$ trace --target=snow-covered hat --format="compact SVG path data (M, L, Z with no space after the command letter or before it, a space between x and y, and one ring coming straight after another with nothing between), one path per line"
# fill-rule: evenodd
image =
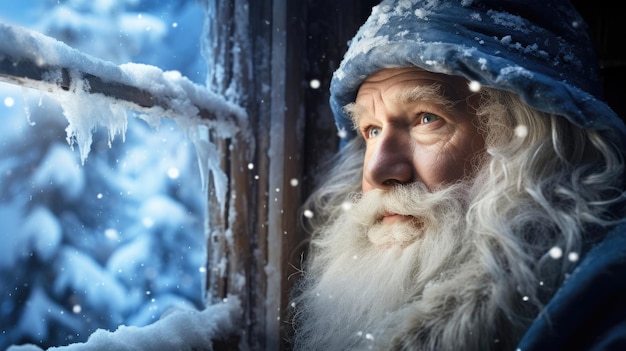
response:
M414 66L433 72L462 76L471 81L477 81L482 85L515 92L528 104L538 110L563 116L582 127L602 130L623 147L626 136L626 125L602 99L602 88L593 46L588 34L587 25L567 0L543 0L539 1L511 0L384 0L374 7L370 16L351 42L348 50L332 78L330 104L341 135L350 138L355 135L350 119L341 108L354 100L359 87L365 78L383 68Z

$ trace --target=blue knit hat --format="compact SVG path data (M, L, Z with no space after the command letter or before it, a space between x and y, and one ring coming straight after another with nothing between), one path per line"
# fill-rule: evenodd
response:
M358 88L365 78L383 68L414 66L433 72L462 76L471 81L478 81L481 85L517 93L529 105L538 110L563 116L578 126L600 130L624 149L626 144L626 125L602 99L602 87L598 71L597 61L586 23L567 0L544 0L538 1L506 0L385 0L372 9L371 15L352 40L348 50L332 78L330 104L338 127L344 140L355 136L350 118L342 110L343 106L355 100Z

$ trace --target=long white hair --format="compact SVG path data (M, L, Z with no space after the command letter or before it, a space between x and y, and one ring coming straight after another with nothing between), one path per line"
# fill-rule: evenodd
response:
M534 318L591 245L601 239L607 227L614 225L624 214L624 168L622 154L596 131L577 127L562 117L540 112L529 107L511 93L483 87L476 115L480 130L485 138L486 152L484 158L476 161L476 176L406 204L431 215L447 216L446 225L437 228L446 234L426 236L434 238L395 254L394 260L373 253L357 233L351 236L344 233L358 230L358 224L346 214L346 202L365 209L384 199L386 194L369 201L370 194L360 194L364 145L360 138L355 138L339 152L327 177L303 208L315 214L306 218L305 227L311 232L310 253L293 298L294 345L296 349L316 349L332 347L407 350L482 350L513 349ZM435 212L429 212L427 206L439 207ZM361 290L350 295L350 287Z

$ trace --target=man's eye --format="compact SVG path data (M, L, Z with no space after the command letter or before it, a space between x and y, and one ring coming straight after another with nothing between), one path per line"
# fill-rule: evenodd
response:
M436 115L429 113L423 113L420 118L420 124L426 124L431 123L437 121L440 117Z
M376 137L380 134L381 130L379 127L377 127L371 126L373 127L368 127L365 131L365 133L364 133L367 139L375 138Z

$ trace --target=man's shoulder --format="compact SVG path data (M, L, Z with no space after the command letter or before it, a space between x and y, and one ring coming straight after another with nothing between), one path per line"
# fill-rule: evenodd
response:
M533 323L521 341L518 350L522 351L539 350L626 350L626 222L610 230L602 241L592 248L548 303L544 311Z

